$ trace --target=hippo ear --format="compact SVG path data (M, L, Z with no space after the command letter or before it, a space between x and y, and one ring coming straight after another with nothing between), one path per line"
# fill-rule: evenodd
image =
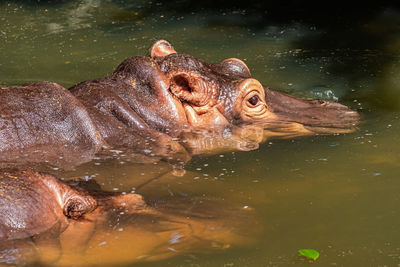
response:
M251 76L250 70L249 69L245 63L241 60L236 58L229 58L220 63L220 64L222 67L224 72L227 73L227 72L235 74L240 76L244 78L250 78Z
M81 196L77 195L69 198L64 205L63 210L64 215L69 218L76 219L93 210L97 207L97 202L90 196Z
M188 74L188 73L181 72L170 76L170 89L173 94L181 100L193 106L196 106L196 110L199 112L204 112L216 103L218 99L219 92L215 84L205 82L201 77L193 73Z
M164 57L168 55L176 53L175 49L172 46L168 41L164 40L158 40L158 41L154 43L150 50L150 54L152 58Z

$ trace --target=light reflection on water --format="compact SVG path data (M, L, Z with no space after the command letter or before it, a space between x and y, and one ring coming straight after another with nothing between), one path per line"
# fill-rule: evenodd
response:
M393 42L388 46L375 46L371 43L371 48L335 48L333 44L308 45L305 40L315 40L324 35L324 31L309 25L273 25L257 30L240 27L207 23L216 15L198 13L171 17L159 13L155 16L143 16L131 5L128 9L107 1L89 0L47 5L1 3L0 56L0 83L6 85L22 84L34 80L51 80L68 87L78 82L108 75L124 58L146 54L151 43L158 38L169 39L176 49L211 62L217 62L230 57L242 58L248 64L254 77L270 87L303 97L318 97L343 103L361 111L363 122L358 132L344 135L315 137L291 140L270 140L254 152L230 152L209 156L196 156L186 167L187 173L182 177L168 176L169 166L163 163L147 165L126 163L116 160L107 162L95 161L68 172L54 170L57 176L67 178L77 175L96 180L105 190L125 192L138 192L149 198L164 197L192 199L196 197L219 198L236 206L254 211L260 219L264 232L259 235L256 243L243 249L229 249L222 253L191 254L143 265L160 266L272 266L305 265L309 263L297 255L297 249L314 248L322 253L315 265L325 266L330 264L343 266L394 265L400 262L400 241L397 228L400 217L398 210L400 196L397 189L399 185L400 155L399 138L400 94L398 50L400 35L391 35ZM374 32L371 36L387 25L379 17L366 28ZM172 244L180 240L180 233L170 232L166 240Z

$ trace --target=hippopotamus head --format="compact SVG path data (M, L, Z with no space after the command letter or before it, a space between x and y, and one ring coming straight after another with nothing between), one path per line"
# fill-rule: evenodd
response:
M57 179L52 175L36 172L29 169L24 170L10 169L2 169L0 172L0 240L7 240L20 239L40 234L56 227L58 231L62 232L69 224L73 220L78 220L86 215L105 208L107 209L111 208L116 209L120 208L122 202L127 207L137 210L144 205L144 201L140 195L131 193L122 195L114 192L104 192L99 189L97 183L74 181L64 182Z
M263 85L256 79L252 77L249 69L244 62L236 58L230 58L218 63L207 63L189 55L177 53L170 43L164 40L160 40L153 45L150 51L151 56L157 63L160 69L167 77L169 81L169 91L179 100L186 114L187 124L197 127L208 127L217 125L256 126L264 129L263 139L273 136L279 136L288 137L317 134L349 133L355 130L359 122L359 116L357 112L351 110L343 105L320 100L314 100L297 98L281 92L275 91Z
M11 169L3 169L0 173L0 240L8 240L24 238L42 233L54 227L62 229L68 225L68 218L78 218L95 209L97 202L93 197L75 190L51 176L50 175L42 174L29 170L19 171Z
M178 159L179 163L189 157L186 153L194 154L214 152L220 149L229 149L249 150L257 148L259 143L271 137L294 137L307 135L345 133L354 131L359 123L359 114L340 104L317 100L301 99L270 89L251 76L249 69L243 61L232 57L219 63L207 63L190 55L177 53L170 43L161 39L153 45L150 51L150 57L138 56L125 59L109 77L83 82L68 90L85 105L99 132L109 146L115 148L136 148L135 151L150 151L154 154ZM140 137L145 139L144 143L150 143L154 146L150 150L138 145Z
M5 263L21 265L38 264L64 266L96 266L126 264L138 261L151 261L164 259L185 253L225 249L231 246L244 246L252 243L256 233L260 231L258 224L252 225L255 220L248 220L254 216L252 210L243 210L240 205L234 205L217 199L177 197L159 195L145 202L140 194L132 193L106 192L93 180L74 180L67 182L61 181L50 175L29 170L3 169L0 172L0 264Z

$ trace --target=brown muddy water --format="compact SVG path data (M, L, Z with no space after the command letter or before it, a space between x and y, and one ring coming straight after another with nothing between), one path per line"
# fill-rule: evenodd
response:
M326 29L305 23L267 24L262 27L245 27L237 24L246 14L245 9L219 14L203 12L178 15L160 11L144 15L141 1L127 4L122 1L84 0L42 4L34 2L0 2L0 85L16 85L31 81L49 80L68 87L78 82L108 75L125 58L137 55L146 55L151 44L158 39L168 39L177 50L211 62L218 62L230 57L242 58L251 69L253 76L269 87L288 92L299 97L321 98L346 104L362 113L362 123L358 131L351 134L268 141L257 150L249 152L227 152L222 154L194 157L185 168L187 173L181 177L173 176L167 164L136 164L125 162L121 156L107 162L95 160L72 171L51 170L57 177L65 179L76 176L97 181L105 190L125 192L135 191L150 199L164 199L179 207L199 209L190 223L185 214L175 215L153 228L144 219L121 227L118 220L110 220L102 229L96 229L85 255L70 255L67 266L95 263L105 266L235 266L393 266L400 265L400 191L400 52L399 13L390 9L384 10L372 19L346 32L327 33ZM320 252L320 258L313 263L298 255L297 249L312 248ZM200 220L201 212L213 214L212 219ZM10 258L0 254L0 262L13 262ZM197 205L199 198L205 206ZM162 249L164 257L157 257Z

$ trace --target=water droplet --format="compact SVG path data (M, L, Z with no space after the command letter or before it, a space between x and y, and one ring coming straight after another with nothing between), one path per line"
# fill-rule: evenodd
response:
M102 246L107 244L107 242L105 241L102 242L98 244L98 246Z

